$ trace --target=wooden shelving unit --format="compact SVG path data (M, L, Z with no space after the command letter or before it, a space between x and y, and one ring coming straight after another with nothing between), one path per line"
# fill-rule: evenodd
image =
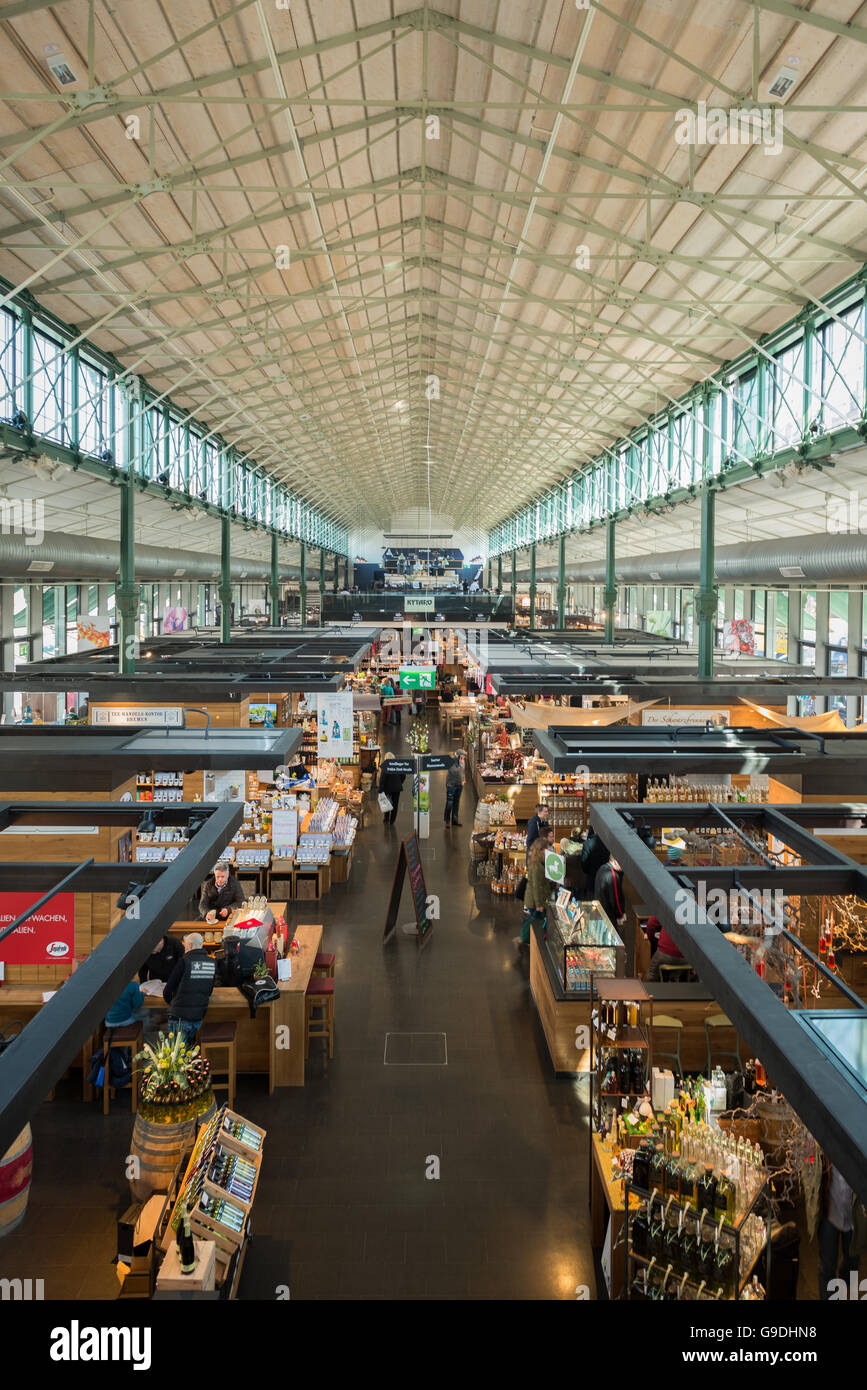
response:
M590 1065L592 1096L591 1101L591 1123L597 1132L601 1130L604 1102L634 1101L640 1093L633 1090L603 1092L603 1055L628 1051L646 1053L644 1072L646 1086L650 1085L653 1072L653 999L640 980L629 978L600 978L591 974L591 1052ZM627 1013L627 1005L637 1006L637 1023L630 1026Z

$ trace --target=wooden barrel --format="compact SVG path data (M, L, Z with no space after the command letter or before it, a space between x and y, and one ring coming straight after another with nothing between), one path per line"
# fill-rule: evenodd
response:
M481 832L472 834L471 843L471 856L474 861L482 861L488 858L489 847Z
M490 824L490 807L489 803L483 801L479 801L476 807L474 819L474 830L477 832L488 832Z
M147 1106L137 1111L130 1149L130 1157L138 1160L137 1166L132 1165L129 1177L131 1193L135 1200L146 1202L153 1192L166 1192L182 1152L194 1141L198 1123L206 1122L217 1110L212 1090L195 1102L190 1103L188 1116L171 1124L150 1117L159 1107Z
M31 1183L32 1165L32 1134L28 1123L0 1160L0 1237L5 1236L19 1226L25 1216Z

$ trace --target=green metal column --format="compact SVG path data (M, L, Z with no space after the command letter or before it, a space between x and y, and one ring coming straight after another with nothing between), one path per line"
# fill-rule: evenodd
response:
M487 578L486 587L489 591L492 587L492 560L489 558L487 566Z
M302 540L300 543L300 564L299 587L299 620L302 627L306 625L307 592L306 571L306 542Z
M320 626L324 626L324 603L326 582L325 559L325 552L324 548L320 548L320 565L319 584L320 606Z
M136 667L135 663L137 630L140 601L140 587L135 581L135 478L132 464L134 456L124 477L120 491L120 546L119 583L116 590L116 603L118 614L118 672L123 675L134 674Z
M334 594L337 594L339 590L339 557L335 551L333 558L334 569L333 580L333 588Z
M269 588L270 606L270 622L272 626L279 626L279 611L280 591L278 553L278 538L275 532L271 534L270 571L270 584Z
M348 555L344 560L344 588L348 591L350 587L349 576L349 570L350 564Z
M221 518L221 565L218 595L221 610L220 625L220 642L226 644L230 642L232 593L231 574L231 520L228 514L224 513Z
M503 572L502 553L497 558L497 589L499 593L502 593L503 581Z
M610 517L606 522L605 585L603 593L603 602L605 613L605 624L604 639L606 643L614 642L615 620L615 615L617 600L617 590L615 574L615 521Z
M565 534L559 537L558 566L557 601L557 627L561 630L565 629L566 583L565 562L565 549L566 539Z
M708 680L713 678L713 661L715 628L718 609L718 592L714 585L715 490L707 480L703 489L701 501L701 531L700 586L697 592L695 605L698 633L698 678Z
M511 557L511 594L512 616L512 623L515 619L517 603L517 590L516 567L517 552L513 550Z
M529 626L531 630L535 627L536 609L536 594L537 590L536 577L536 543L534 542L530 547L530 568L529 591Z

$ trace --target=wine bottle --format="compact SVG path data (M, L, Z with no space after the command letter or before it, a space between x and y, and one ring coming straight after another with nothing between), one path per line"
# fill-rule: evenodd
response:
M190 1227L189 1210L185 1205L183 1213L183 1219L178 1228L177 1237L178 1256L181 1273L188 1276L194 1272L196 1264L196 1255L194 1243Z

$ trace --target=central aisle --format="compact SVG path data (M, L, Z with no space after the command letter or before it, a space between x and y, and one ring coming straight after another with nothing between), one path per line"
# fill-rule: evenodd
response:
M519 961L513 942L521 912L514 900L495 901L486 886L473 886L468 849L476 798L469 784L464 790L461 828L443 829L444 775L432 774L431 835L421 845L428 892L439 895L441 916L424 948L398 930L384 947L382 933L400 838L412 828L411 780L407 777L395 827L384 827L372 796L348 885L335 887L320 904L294 904L290 922L323 921L325 949L336 952L336 1056L328 1062L322 1042L313 1041L305 1089L264 1096L259 1079L241 1079L236 1106L268 1129L267 1153L254 1216L254 1236L243 1277L241 1297L274 1298L277 1286L288 1285L291 1298L379 1298L575 1299L578 1284L594 1289L587 1202L586 1084L554 1079L529 991L525 952ZM436 1064L441 1038L393 1039L388 1059L421 1058L428 1064L384 1065L387 1033L445 1035L447 1065ZM385 734L385 748L405 755L406 713L401 729ZM398 921L413 915L406 887ZM440 1178L425 1175L438 1159Z

